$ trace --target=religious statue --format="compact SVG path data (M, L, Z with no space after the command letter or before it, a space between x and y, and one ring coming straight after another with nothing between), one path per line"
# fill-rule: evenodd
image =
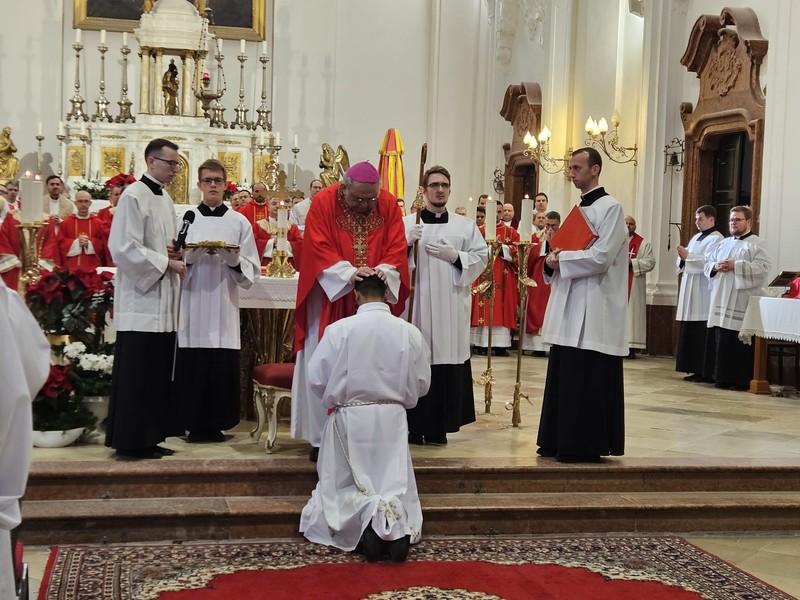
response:
M19 169L19 161L14 155L17 149L11 138L11 128L5 127L0 135L0 183L5 183L15 178Z
M349 169L350 165L347 152L343 146L339 145L335 153L332 147L326 143L322 143L322 152L319 167L324 170L320 174L320 179L325 187L327 187L339 181L340 175Z
M170 115L178 115L178 91L179 87L178 72L174 59L172 59L167 70L162 77L162 89L164 97L164 106L165 114Z

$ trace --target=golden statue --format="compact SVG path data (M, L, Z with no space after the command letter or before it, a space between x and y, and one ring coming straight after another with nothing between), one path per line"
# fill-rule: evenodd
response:
M11 128L5 127L0 135L0 183L5 183L15 178L19 169L19 161L14 155L17 149L11 138Z
M172 59L167 70L162 77L162 88L164 99L164 106L165 114L170 115L178 115L178 91L179 87L178 72L174 59Z
M323 143L319 167L324 170L320 174L320 179L325 187L327 187L337 182L341 176L350 168L349 158L347 152L343 146L339 145L335 153L328 143Z

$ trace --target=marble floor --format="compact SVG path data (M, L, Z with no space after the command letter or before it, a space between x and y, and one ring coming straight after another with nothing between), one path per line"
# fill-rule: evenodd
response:
M625 362L626 420L626 455L612 460L623 462L631 458L673 462L702 460L724 464L747 462L800 464L800 398L759 396L743 392L717 390L710 384L686 383L674 369L674 360L664 358L640 357ZM521 363L522 390L531 400L521 402L521 425L515 428L511 426L511 412L504 407L513 397L517 358L493 358L493 374L496 380L490 413L485 413L483 387L475 386L477 421L449 437L447 447L412 446L412 457L533 458L547 359L524 356ZM796 531L779 534L703 534L683 535L690 541L788 593L800 597L800 522ZM161 460L183 460L225 458L276 458L307 457L308 445L288 438L288 422L281 422L275 449L271 455L265 455L263 444L252 444L247 433L253 424L243 423L229 433L229 438L224 444L189 444L178 438L169 438L166 445L176 450L176 455ZM34 460L111 460L113 454L98 442L61 449L34 449ZM33 547L26 550L33 579L41 578L46 558L46 549ZM476 377L486 368L486 358L473 356L473 370Z

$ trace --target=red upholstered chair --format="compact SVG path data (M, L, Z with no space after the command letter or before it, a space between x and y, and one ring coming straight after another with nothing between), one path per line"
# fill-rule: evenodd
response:
M258 442L266 424L268 428L265 446L267 453L271 453L277 434L277 411L279 402L287 397L291 401L291 391L294 368L294 363L267 363L255 367L253 371L254 395L254 401L257 414L256 426L250 433L253 443Z

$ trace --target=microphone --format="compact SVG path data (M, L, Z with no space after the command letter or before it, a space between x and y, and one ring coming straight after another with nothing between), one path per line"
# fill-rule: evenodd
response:
M176 252L183 248L185 244L189 226L192 224L195 218L195 213L190 210L185 213L183 217L183 222L176 241L174 245L174 249Z

